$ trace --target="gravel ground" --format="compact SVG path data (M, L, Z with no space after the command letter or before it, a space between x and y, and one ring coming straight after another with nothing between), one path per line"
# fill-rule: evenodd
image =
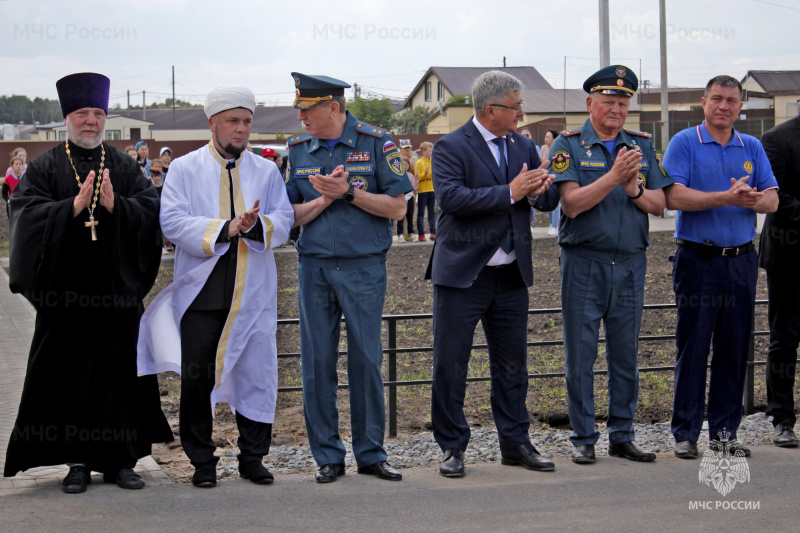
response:
M389 463L397 469L438 464L441 452L433 437L431 432L421 432L405 438L393 439L385 443ZM263 463L275 474L311 473L318 469L308 446L274 446ZM494 462L500 461L496 429L483 427L472 429L470 443L466 453L466 464ZM569 440L570 430L549 429L536 431L531 434L531 440L539 452L547 458L560 457L570 457L573 447ZM670 423L635 424L636 443L656 453L671 452L674 448L674 440L670 431ZM743 419L738 432L738 440L744 445L772 444L773 435L771 418L762 413L757 413ZM217 468L219 479L238 478L237 449L217 449L222 456ZM598 456L607 456L608 438L604 424L597 424L601 435L595 449ZM349 470L354 470L356 466L349 441L345 441L347 452L345 461ZM707 447L708 439L707 422L697 443L701 454Z

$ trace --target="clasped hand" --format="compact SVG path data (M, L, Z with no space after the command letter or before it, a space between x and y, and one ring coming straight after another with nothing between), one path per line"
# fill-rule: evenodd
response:
M79 192L73 200L73 214L76 218L82 210L92 206L94 191L95 171L90 172L82 185ZM114 198L113 187L109 178L109 169L104 169L100 186L99 197L100 205L104 207L109 213L113 213L114 205Z
M532 198L541 194L548 190L552 181L555 176L548 174L547 169L549 165L549 161L544 161L538 169L528 170L527 164L524 162L520 172L510 183L512 198L515 203L520 200L526 195Z
M754 188L751 187L746 183L751 176L747 175L737 180L731 177L731 187L727 192L730 205L746 208L754 208L760 199L764 196L764 192L759 192Z
M639 185L638 175L640 171L642 162L642 154L637 150L629 150L624 146L617 154L615 161L610 172L614 177L618 184L621 184L629 196L636 196L638 193L638 183Z
M327 175L319 174L310 175L309 180L313 187L327 199L331 201L342 198L349 189L348 179L349 173L344 171L344 165L338 165L332 173Z
M255 224L257 220L259 209L260 211L259 204L260 200L257 198L252 208L241 215L236 217L230 221L228 228L228 237L230 238L236 235L240 232L245 232L251 229Z

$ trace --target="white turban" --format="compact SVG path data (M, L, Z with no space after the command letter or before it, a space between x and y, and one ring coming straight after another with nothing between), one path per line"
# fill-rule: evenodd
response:
M256 103L254 93L248 88L241 86L229 86L217 88L212 91L207 95L204 110L208 118L227 110L237 108L245 108L249 110L253 113L256 107Z

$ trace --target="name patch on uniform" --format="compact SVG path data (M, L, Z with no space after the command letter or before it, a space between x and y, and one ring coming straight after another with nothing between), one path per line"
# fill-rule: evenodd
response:
M372 163L368 163L364 164L345 164L345 171L351 173L374 173L374 167Z
M316 174L322 174L322 167L300 167L294 171L295 176L308 176Z
M355 176L350 178L349 184L356 188L363 190L367 190L368 184L367 180L362 176Z
M370 152L348 152L346 162L367 162L371 161Z
M641 168L645 169L649 169L649 165L648 161L644 160L642 160L640 164Z
M608 166L605 161L589 160L579 160L579 164L580 168L597 169L604 169Z

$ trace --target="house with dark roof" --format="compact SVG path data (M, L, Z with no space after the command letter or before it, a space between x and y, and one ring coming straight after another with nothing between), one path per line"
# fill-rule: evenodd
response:
M547 130L554 129L558 131L582 126L588 116L586 105L586 93L581 89L554 89L533 66L517 67L430 67L406 99L404 111L424 106L432 111L427 120L427 134L447 134L461 126L475 113L469 98L474 80L483 73L492 70L500 70L519 78L524 86L522 93L525 115L519 122L519 128L528 127L537 143L541 144ZM640 105L632 102L626 125L633 129L638 129L639 123L638 114ZM449 102L453 96L466 96L466 101Z
M746 108L755 109L759 107L773 109L775 126L800 114L800 71L780 71L750 70L741 81L745 93L744 97Z
M439 102L445 103L454 96L471 95L471 87L476 78L485 72L493 70L499 70L512 75L519 79L527 89L552 89L552 87L534 67L430 67L417 84L404 102L404 108L413 109L420 106L426 106L433 110L439 108Z
M206 115L203 108L181 108L176 110L168 109L141 110L129 111L112 111L117 114L134 119L145 120L152 124L149 129L151 138L157 141L190 140L210 140L211 136ZM303 126L297 119L297 110L290 106L258 106L254 113L250 138L251 142L261 140L269 140L274 139L279 135L287 136L303 131Z

